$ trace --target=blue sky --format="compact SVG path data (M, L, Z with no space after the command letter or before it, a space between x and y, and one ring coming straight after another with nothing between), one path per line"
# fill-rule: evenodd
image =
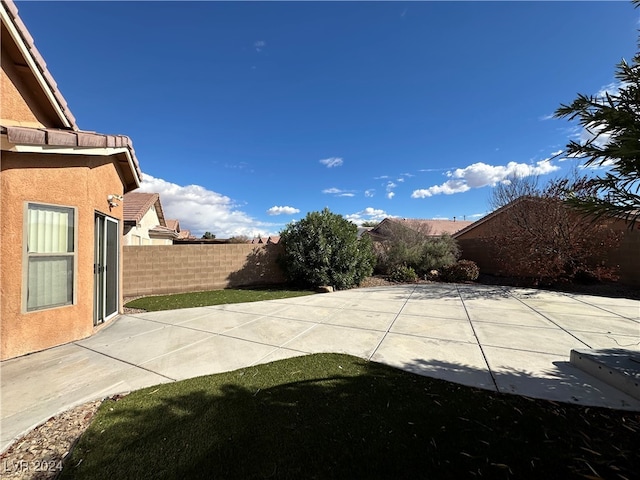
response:
M615 88L614 67L623 58L630 60L636 50L639 13L629 2L17 2L20 14L82 129L131 136L144 176L142 191L159 192L167 218L179 218L181 226L200 236L207 229L218 236L276 234L290 222L325 207L358 223L387 217L476 219L488 212L491 187L511 174L539 174L542 180L567 173L577 160L549 159L582 131L567 121L549 118L560 104L571 102L578 92L588 94Z

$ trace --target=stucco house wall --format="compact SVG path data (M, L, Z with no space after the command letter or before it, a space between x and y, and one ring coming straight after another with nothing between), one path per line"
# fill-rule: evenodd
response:
M125 226L125 233L123 239L123 245L171 245L173 241L162 239L154 239L150 237L149 230L160 224L160 220L155 209L155 206L152 205L143 216L138 225L134 226Z
M497 211L454 235L461 249L463 258L476 262L482 273L494 275L506 275L513 274L513 272L503 272L498 260L499 250L491 240L493 232L500 231L504 215L508 215L508 208L501 211ZM613 230L621 233L621 238L617 247L605 252L593 260L595 263L605 259L607 264L618 266L618 282L625 285L640 287L640 224L636 224L632 230L623 220L617 220L612 225Z
M130 139L122 135L107 135L80 130L26 27L19 17L15 3L10 0L0 0L1 39L0 84L0 267L0 361L87 337L97 330L94 324L114 317L122 308L122 253L121 242L123 209L109 204L109 195L121 195L139 186L141 173ZM52 256L61 254L67 259L68 252L55 250L54 244L56 220L33 219L34 235L42 234L40 247L27 249L28 203L74 208L74 238L72 299L67 298L68 269L33 270L31 287L28 280L29 258L42 257L32 264L46 267ZM98 270L99 283L94 274L96 247L95 229L98 214L110 228L102 235L105 263ZM97 284L104 290L105 303L96 302L93 295ZM106 218L118 221L117 243L108 242L115 237L114 224ZM27 296L32 293L31 310L27 308Z
M73 155L50 155L6 152L2 153L0 185L0 213L2 221L2 241L0 245L2 284L2 301L0 309L0 347L2 360L86 337L93 333L93 312L94 216L96 212L121 220L122 209L116 208L110 211L107 199L108 194L123 194L123 182L118 169L109 157L96 157ZM75 267L75 304L31 312L23 312L23 278L27 274L23 251L24 245L25 202L33 202L58 205L77 208L76 223L77 259ZM122 294L118 302L122 305Z

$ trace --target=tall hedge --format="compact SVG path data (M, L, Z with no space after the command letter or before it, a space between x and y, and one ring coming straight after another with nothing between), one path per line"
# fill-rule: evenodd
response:
M290 282L303 287L332 286L338 289L346 289L357 285L366 277L371 275L375 261L371 242L367 235L358 240L357 226L340 215L331 212L326 208L320 212L311 212L302 220L289 224L281 233L281 240L284 244L284 252L279 262Z

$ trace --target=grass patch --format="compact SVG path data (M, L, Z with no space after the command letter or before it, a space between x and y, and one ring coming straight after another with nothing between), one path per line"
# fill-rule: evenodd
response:
M576 406L495 393L416 375L347 355L318 354L284 360L216 375L206 376L139 390L119 399L104 401L94 420L65 463L62 479L165 478L411 478L457 479L480 476L484 478L573 478L578 477L633 478L640 469L640 458L637 454L640 419L639 413Z
M132 308L143 309L147 311L156 311L216 305L249 302L287 298L314 294L315 292L304 290L294 290L279 288L245 288L241 289L229 289L209 291L144 297L129 302L124 306Z

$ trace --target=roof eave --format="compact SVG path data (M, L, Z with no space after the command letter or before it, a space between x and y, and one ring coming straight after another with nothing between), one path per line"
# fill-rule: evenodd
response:
M58 89L54 87L55 82L47 68L42 57L36 47L26 27L18 15L18 10L14 3L10 0L1 0L0 5L0 17L8 32L18 48L26 63L46 97L56 115L64 127L74 130L78 130L75 118L69 110L66 101Z

